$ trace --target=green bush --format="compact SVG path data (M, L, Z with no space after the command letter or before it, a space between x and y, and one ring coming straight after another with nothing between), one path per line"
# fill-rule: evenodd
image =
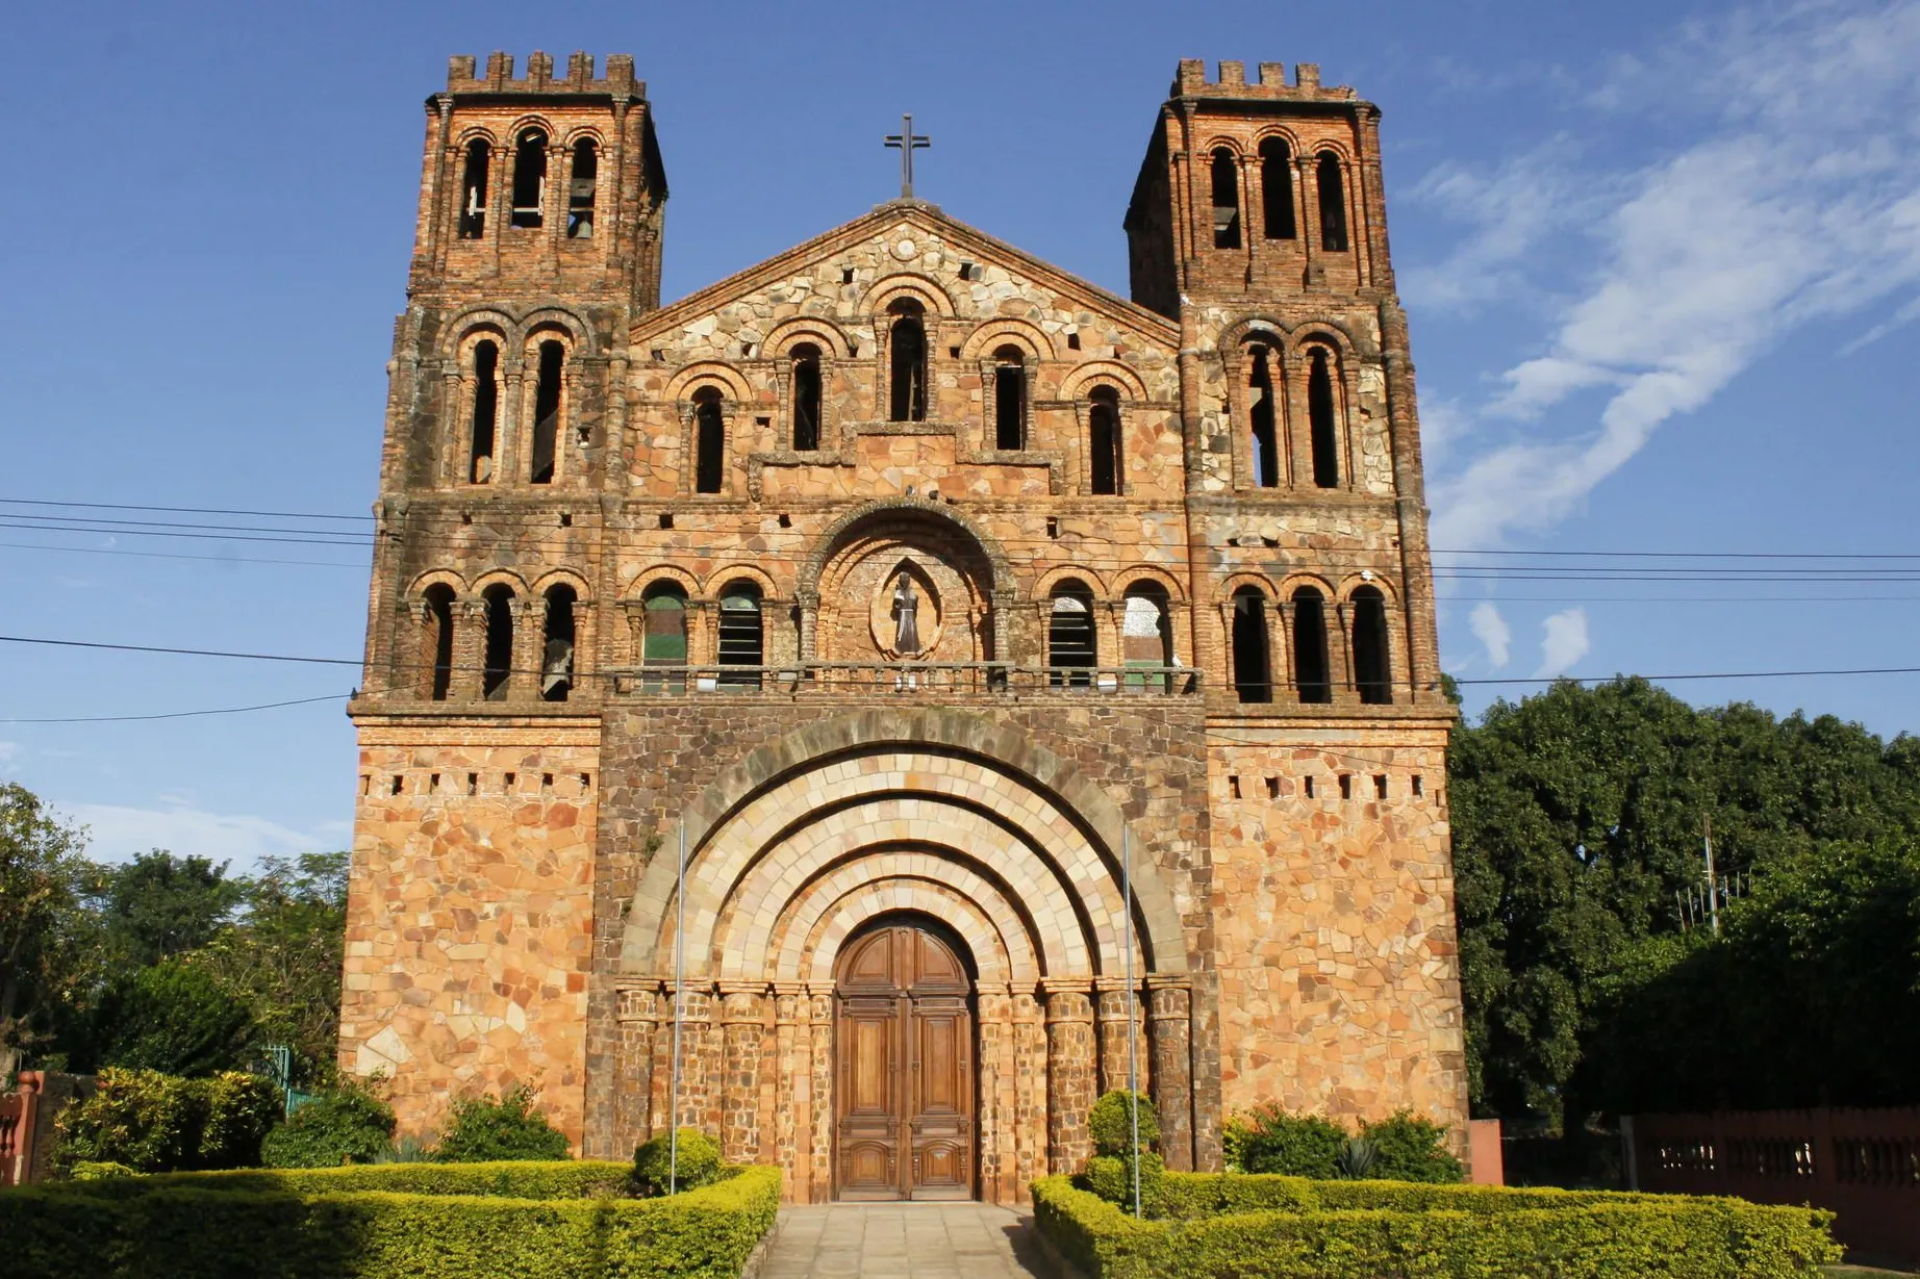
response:
M648 1196L668 1195L670 1184L683 1192L713 1184L725 1175L720 1148L714 1140L695 1127L682 1127L678 1131L677 1170L668 1134L661 1132L636 1148L632 1180L638 1193Z
M1662 1275L1675 1279L1787 1279L1814 1274L1840 1256L1828 1233L1832 1214L1811 1209L1752 1205L1737 1200L1617 1195L1592 1203L1575 1196L1552 1208L1487 1187L1411 1187L1417 1194L1451 1193L1456 1209L1334 1211L1294 1210L1242 1212L1186 1220L1137 1222L1113 1205L1057 1176L1034 1183L1035 1218L1050 1244L1091 1279L1235 1279L1256 1273L1266 1279L1375 1279L1382 1275L1418 1275L1425 1279L1478 1279L1493 1275L1538 1279L1609 1279L1616 1276ZM1168 1174L1166 1184L1235 1179ZM1485 1211L1459 1211L1475 1198Z
M1156 1149L1159 1138L1157 1113L1150 1099L1141 1094L1119 1089L1107 1092L1096 1101L1089 1113L1088 1122L1095 1153L1104 1156L1124 1156L1133 1145L1129 1098L1138 1098L1139 1145L1146 1150Z
M73 1165L69 1175L75 1181L101 1181L138 1175L135 1170L124 1164L108 1161L83 1161Z
M1226 1174L1175 1174L1163 1176L1158 1188L1161 1213L1164 1217L1185 1219L1255 1211L1313 1212L1323 1207L1317 1183L1298 1177L1274 1175Z
M487 1162L507 1160L557 1160L569 1157L569 1144L564 1134L553 1128L544 1115L533 1108L534 1090L523 1085L498 1098L490 1095L458 1099L453 1105L448 1126L432 1156L435 1161L446 1163Z
M325 1093L301 1107L267 1137L262 1147L262 1162L270 1168L320 1168L377 1161L391 1152L396 1119L392 1107L362 1088L350 1087Z
M1361 1136L1373 1147L1374 1157L1369 1172L1373 1179L1429 1183L1459 1183L1465 1180L1465 1168L1445 1147L1446 1128L1403 1110L1385 1120L1361 1123Z
M625 1279L736 1279L778 1209L780 1176L775 1168L755 1168L700 1191L663 1200L600 1198L523 1199L365 1190L369 1185L451 1170L399 1165L253 1174L298 1185L334 1180L356 1184L354 1193L300 1193L289 1189L237 1188L238 1174L215 1177L131 1178L116 1182L26 1188L0 1192L0 1231L13 1272L55 1279L226 1279L239 1275L292 1279L547 1279L621 1276ZM602 1164L599 1168L625 1180L626 1165ZM110 1185L124 1189L111 1196L91 1189Z
M1134 1206L1134 1161L1124 1156L1098 1155L1089 1160L1086 1171L1075 1183L1131 1214ZM1138 1154L1140 1207L1145 1216L1156 1217L1165 1215L1163 1185L1165 1178L1164 1164L1160 1156L1148 1150Z
M257 1033L252 1012L246 1003L202 967L182 959L168 959L135 972L110 988L95 1018L102 1027L101 1061L110 1066L192 1076L239 1068L253 1058Z
M1341 1126L1320 1115L1292 1116L1272 1102L1228 1122L1229 1149L1240 1172L1276 1174L1329 1180L1338 1174L1338 1159L1348 1135Z
M81 1163L119 1162L141 1172L235 1168L259 1163L262 1140L281 1113L280 1095L270 1082L252 1074L226 1073L203 1079L182 1079L151 1071L108 1068L100 1073L95 1095L66 1109L58 1122L60 1137L55 1156L56 1167L70 1169Z
M1446 1128L1402 1110L1384 1121L1361 1122L1359 1134L1351 1135L1339 1122L1318 1115L1292 1115L1271 1103L1229 1120L1224 1134L1229 1166L1245 1173L1276 1174L1330 1180L1335 1178L1393 1180L1439 1183L1464 1181L1464 1167L1445 1148Z
M534 1200L555 1200L626 1196L630 1191L631 1165L611 1161L571 1160L547 1162L517 1161L468 1164L427 1163L355 1165L310 1169L254 1169L142 1176L134 1184L115 1183L67 1184L62 1188L70 1193L109 1197L146 1194L157 1190L186 1190L267 1195L319 1196L381 1192L429 1196L481 1196Z

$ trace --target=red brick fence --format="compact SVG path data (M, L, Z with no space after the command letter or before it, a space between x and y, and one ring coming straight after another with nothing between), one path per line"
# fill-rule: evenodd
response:
M1813 1205L1835 1211L1835 1237L1863 1256L1920 1263L1920 1107L1872 1110L1828 1109L1700 1115L1643 1115L1622 1119L1627 1187L1650 1191L1737 1196L1757 1202Z
M21 1071L16 1092L0 1093L0 1186L24 1184L43 1178L56 1134L54 1123L63 1108L78 1096L91 1096L92 1078L48 1072Z

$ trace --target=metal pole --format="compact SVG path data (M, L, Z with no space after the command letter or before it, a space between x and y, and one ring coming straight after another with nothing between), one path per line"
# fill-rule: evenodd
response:
M682 1035L684 1015L684 963L686 843L685 820L684 815L679 830L676 881L675 998L670 1091L670 1171L669 1194L677 1193L677 1140L680 1123L680 1083L682 1063Z
M1131 1170L1134 1213L1137 1219L1142 1217L1139 1144L1135 985L1131 915L1130 829L1123 823L1122 835L1123 939L1127 1010L1128 1084L1131 1133Z
M1711 825L1710 816L1703 817L1703 838L1707 879L1708 906L1713 934L1716 938L1720 935L1720 924L1713 849L1711 835Z

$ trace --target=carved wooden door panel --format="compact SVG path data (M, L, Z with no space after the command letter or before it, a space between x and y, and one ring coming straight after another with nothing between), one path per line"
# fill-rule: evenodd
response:
M969 976L953 949L928 929L890 924L849 942L836 969L836 1190L842 1200L969 1199L973 1196L973 1117L975 1088Z

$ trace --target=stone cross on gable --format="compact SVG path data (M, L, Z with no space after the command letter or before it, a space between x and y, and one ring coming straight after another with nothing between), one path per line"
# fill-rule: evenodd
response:
M903 128L900 134L885 136L885 147L902 150L901 196L903 198L913 198L913 151L930 147L930 137L913 133L912 117L910 113L903 115Z

